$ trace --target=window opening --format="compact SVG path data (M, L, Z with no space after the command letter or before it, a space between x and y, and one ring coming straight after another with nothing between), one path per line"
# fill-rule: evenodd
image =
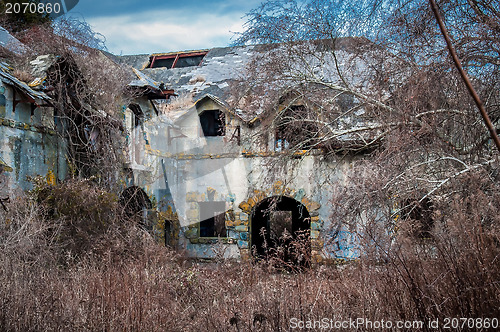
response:
M300 120L305 119L309 119L310 116L308 111L304 105L291 105L283 112L276 126L275 137L275 151L281 151L287 149L298 149L305 150L313 148L317 142L318 129L316 124Z
M129 109L133 112L134 116L134 120L133 122L134 128L142 124L144 120L144 114L142 110L139 105L135 104L130 104L129 107Z
M200 224L199 228L200 232L200 237L227 237L227 234L225 222L225 204L224 200L219 202L199 202L200 220Z
M0 117L4 117L6 113L6 99L4 94L0 94Z
M165 68L169 69L176 68L180 68L197 66L201 65L204 58L208 51L199 51L201 52L180 53L161 55L154 55L150 57L150 61L147 67L150 68Z
M199 116L204 137L213 136L225 136L225 117L224 113L218 110L204 110Z
M139 219L141 225L148 227L147 222L147 211L152 208L152 204L148 196L142 188L136 186L132 186L125 189L121 194L119 199L119 203L124 207L124 211L127 216L131 218Z
M204 57L204 55L201 55L197 56L193 56L179 57L176 63L175 68L180 68L196 66L200 65Z
M170 57L172 58L167 58L163 59L159 58L155 58L154 61L150 67L151 68L168 68L168 69L172 68L172 66L176 58L174 57Z

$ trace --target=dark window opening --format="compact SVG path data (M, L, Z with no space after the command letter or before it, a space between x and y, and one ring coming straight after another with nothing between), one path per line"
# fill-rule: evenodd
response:
M341 111L344 112L349 111L349 110L359 106L359 103L353 95L347 94L342 94L337 98L336 102Z
M125 189L121 194L119 199L119 203L124 207L124 211L126 215L130 218L138 220L140 224L148 228L147 221L147 211L152 208L152 204L148 196L142 188L136 186L132 186Z
M173 226L172 226L174 222L173 220L165 220L164 229L164 234L165 246L169 246L174 247L175 243L175 237L171 236L173 235L172 233L174 230Z
M175 68L179 68L196 66L200 65L204 57L204 55L200 55L202 56L195 56L183 57L179 57L177 62L175 66Z
M163 59L155 59L154 63L151 64L153 65L149 67L151 68L168 68L168 69L172 68L172 66L175 60L175 57L171 58Z
M287 149L292 149L307 150L313 148L317 145L318 128L316 124L309 122L311 115L304 105L293 105L288 107L288 109L283 112L276 126L275 139L275 150L279 151Z
M407 220L411 222L409 226L409 231L412 236L421 239L427 239L432 238L432 231L434 227L434 221L432 216L433 212L433 206L432 202L428 197L421 201L414 200L416 201L407 200L403 202L401 214L403 220Z
M135 104L130 104L128 108L133 112L134 116L134 128L142 124L144 120L144 114L142 110L139 105Z
M176 68L180 68L197 66L201 65L202 62L205 56L208 52L206 51L199 51L201 52L182 53L162 55L155 55L150 57L150 61L147 67L150 68L165 68L169 69Z
M225 136L225 117L224 113L218 110L204 110L199 116L202 129L204 136Z
M227 237L227 234L225 222L225 202L199 202L200 220L200 237Z
M5 94L0 94L0 117L4 117L6 113L6 99L4 95Z

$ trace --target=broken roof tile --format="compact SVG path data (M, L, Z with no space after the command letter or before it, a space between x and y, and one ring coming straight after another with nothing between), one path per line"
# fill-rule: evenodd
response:
M188 51L180 52L158 53L149 55L127 56L120 57L122 62L130 65L144 73L152 77L155 81L164 82L170 88L174 89L176 93L180 94L184 92L194 93L195 100L204 95L209 94L220 96L224 93L229 86L228 82L237 78L248 62L253 53L254 46L242 46L236 47L216 48L209 50L200 66L194 66L170 69L166 68L145 68L149 62L151 56L186 54L195 54L205 50ZM203 77L206 79L202 82L195 82L197 77Z
M15 87L19 89L31 98L35 100L51 101L51 98L49 96L42 92L34 90L26 83L21 81L15 77L12 73L13 68L8 65L8 64L4 62L0 62L0 79L5 83Z
M17 54L21 54L26 50L26 46L8 32L5 28L1 27L0 28L0 46L12 52Z

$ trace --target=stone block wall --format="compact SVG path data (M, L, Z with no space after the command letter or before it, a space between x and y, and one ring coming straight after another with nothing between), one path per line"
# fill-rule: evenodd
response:
M322 206L317 202L308 198L304 190L287 188L282 182L277 182L268 190L254 190L248 195L247 199L236 204L234 195L222 195L211 188L207 188L206 192L191 191L186 194L187 208L186 215L190 224L182 229L183 236L189 240L191 244L205 244L216 243L219 239L204 238L200 237L199 230L199 202L214 201L226 201L225 223L228 237L220 239L224 244L237 246L239 250L240 258L247 259L251 256L250 248L251 242L251 219L252 211L258 203L267 198L274 196L284 196L292 198L301 203L306 207L311 217L310 223L311 227L310 234L313 262L321 262L322 258L321 251L323 247L323 242L320 236L323 223L319 216L319 210Z

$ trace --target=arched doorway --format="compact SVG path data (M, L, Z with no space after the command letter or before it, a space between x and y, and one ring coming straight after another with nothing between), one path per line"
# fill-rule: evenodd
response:
M261 201L254 208L251 215L251 246L253 255L260 258L271 257L276 257L276 255L286 263L290 263L302 265L309 265L311 255L310 234L310 223L311 219L306 207L301 203L292 198L284 196L272 196Z

